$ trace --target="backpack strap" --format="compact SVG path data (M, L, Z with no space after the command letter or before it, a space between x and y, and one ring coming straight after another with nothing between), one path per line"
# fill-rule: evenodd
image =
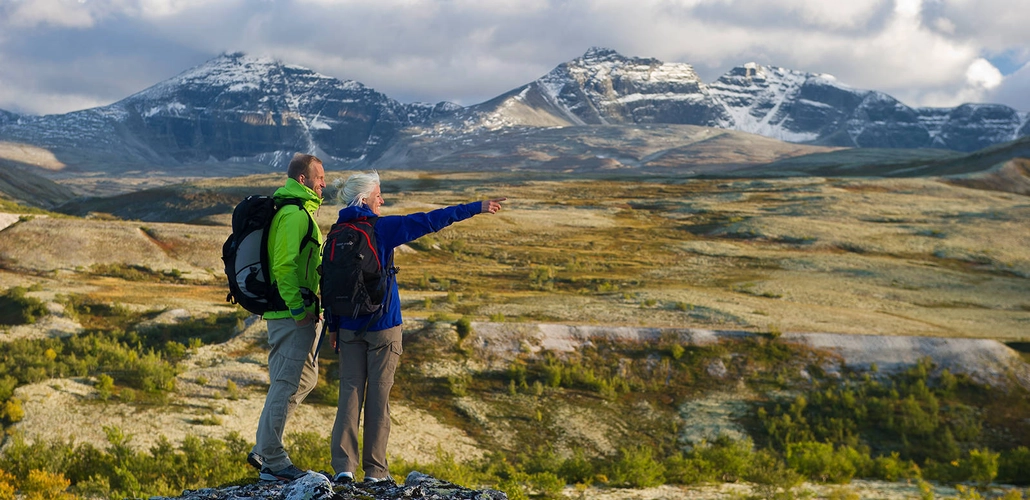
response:
M319 245L318 240L313 237L312 233L314 230L314 223L312 215L305 209L304 200L299 198L283 198L276 202L276 212L288 205L293 205L298 207L299 211L305 212L308 217L308 229L306 235L301 241L300 248L303 249L305 243L309 241L317 246Z
M305 237L301 240L298 251L303 250L304 246L309 242L319 247L319 241L313 237L312 233L315 228L313 218L309 212L304 208L304 200L297 198L283 198L275 201L275 212L277 213L286 206L290 205L297 206L299 210L303 212L307 215L308 225ZM270 310L279 311L288 310L288 308L278 291L278 287L277 283L272 283L275 294L273 299L270 304ZM305 297L305 302L307 302L304 292L314 297L316 304L316 310L320 310L318 303L318 296L305 288L301 288L302 297ZM262 246L263 250L267 248L267 239L270 232L267 230L263 236Z

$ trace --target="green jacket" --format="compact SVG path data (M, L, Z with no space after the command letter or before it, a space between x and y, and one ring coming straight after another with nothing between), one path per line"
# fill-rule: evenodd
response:
M284 186L278 189L273 196L277 201L284 198L298 198L303 200L304 210L295 205L286 205L278 211L273 220L269 231L268 248L271 267L270 271L272 282L277 284L280 294L290 311L271 311L264 313L263 319L277 319L292 318L301 321L307 312L318 314L314 302L305 305L301 292L302 288L309 290L312 297L318 295L320 278L318 270L321 263L321 253L322 235L314 219L314 214L321 204L321 200L314 191L293 179L289 178ZM311 234L305 234L309 227L309 218L313 221Z

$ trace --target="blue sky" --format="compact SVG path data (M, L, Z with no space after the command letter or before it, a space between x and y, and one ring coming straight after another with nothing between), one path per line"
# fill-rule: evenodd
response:
M403 102L451 102L472 105L539 78L559 64L581 55L591 46L609 47L625 55L691 64L706 83L735 66L750 62L836 76L839 82L857 88L883 91L913 106L952 106L967 102L995 102L1030 112L1030 11L1025 0L575 0L0 0L0 109L27 114L61 113L110 104L226 52L242 51L255 56L269 56L341 79L356 80Z

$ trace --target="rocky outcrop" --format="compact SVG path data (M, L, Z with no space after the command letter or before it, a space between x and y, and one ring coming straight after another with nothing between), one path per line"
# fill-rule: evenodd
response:
M807 345L839 356L827 370L839 371L845 368L868 370L875 364L880 373L898 373L914 365L922 359L929 358L938 369L966 374L976 381L990 385L1004 385L1014 382L1030 390L1030 367L1015 350L996 340L986 339L840 334L832 333L785 333L778 337L780 341ZM480 352L482 358L509 359L518 353L547 351L557 353L572 352L599 339L636 342L675 338L684 344L705 345L724 340L736 340L755 337L759 334L744 331L673 328L614 327L582 325L503 323L473 322L475 335L467 342ZM708 366L709 374L723 373L726 367Z
M307 475L290 482L261 482L247 485L184 491L182 495L177 497L152 497L151 500L295 500L342 500L346 499L389 500L409 499L414 500L506 500L508 495L496 490L473 490L455 485L418 472L411 472L402 484L397 484L391 481L376 483L366 483L362 482L339 486L334 486L327 475L309 470Z

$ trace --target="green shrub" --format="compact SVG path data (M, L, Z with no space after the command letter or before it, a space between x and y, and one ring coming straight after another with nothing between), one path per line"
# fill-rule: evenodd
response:
M0 297L0 325L12 325L33 324L41 317L49 313L44 303L38 299L26 295L27 289L23 287L12 287L4 292Z
M417 250L422 251L429 251L433 249L438 246L438 242L433 237L429 236L423 236L413 241L408 243L409 246Z
M556 273L553 267L549 266L537 266L530 270L528 279L531 288L539 290L553 290L555 286Z
M0 401L5 401L9 399L13 396L14 390L18 384L18 379L6 374L0 377Z
M557 473L566 483L577 484L589 484L597 474L599 470L595 462L585 456L584 452L580 449L575 449L571 456L563 460L558 468Z
M49 472L42 470L31 470L28 475L21 483L21 491L25 500L52 500L73 499L74 495L66 492L66 491L71 482L61 474Z
M968 457L965 461L968 469L969 479L974 482L982 489L986 489L998 474L1000 454L984 449L973 449L968 452Z
M468 316L463 316L454 323L458 337L458 341L459 345L472 333L472 318Z
M210 426L219 426L223 425L223 421L220 416L214 415L206 415L196 420L195 423L199 425Z
M164 358L169 360L178 361L184 359L186 354L187 348L184 344L174 341L167 341L162 352Z
M114 382L113 378L106 374L101 373L98 377L95 387L97 391L98 398L106 402L113 394Z
M450 242L447 246L448 250L452 253L457 254L461 254L465 247L466 243L464 240L456 239Z
M742 479L762 486L758 490L766 492L760 497L771 498L781 492L786 492L801 484L804 480L803 476L787 466L785 462L773 452L769 450L759 450L753 454L748 468Z
M687 485L698 484L715 481L715 471L713 471L710 463L706 462L699 458L690 458L680 453L676 453L668 457L662 462L665 470L664 474L667 482L673 484L683 484Z
M145 266L139 265L130 265L115 263L110 264L95 264L90 267L90 272L97 276L104 276L113 277L129 281L143 282L147 281L152 282L181 283L185 281L181 271L174 269L162 271L157 271Z
M471 377L468 373L464 373L457 375L451 375L447 377L447 384L450 394L456 397L463 397L468 395L468 387L471 382Z
M20 400L16 397L12 397L3 403L0 407L0 418L8 425L21 421L24 417L25 413Z
M226 386L226 391L227 397L231 400L238 400L240 396L240 392L237 384L231 379L227 379Z
M12 475L0 469L0 500L15 500L16 498L15 491L16 493L16 478Z
M669 352L670 350L670 356L675 360L679 360L684 354L686 350L680 343L675 343L670 346Z
M435 460L430 463L407 462L397 458L391 458L391 470L394 475L406 476L410 471L415 470L446 481L465 487L471 487L489 482L490 476L498 471L483 471L484 468L490 469L490 465L478 464L472 461L458 462L453 454L445 452L438 446L435 452ZM514 472L514 468L498 455L492 459L499 462L494 463L493 467L503 469L502 474L506 476ZM519 487L524 494L524 489L519 483Z
M734 482L745 480L760 482L763 473L754 469L756 463L750 440L733 441L727 437L722 437L714 443L702 443L686 454L678 453L666 458L664 462L666 479L669 483L680 484L698 484L724 482ZM777 459L778 470L785 469ZM759 480L751 479L751 475Z
M330 470L330 439L312 431L290 433L285 438L285 448L289 451L291 460L302 470L310 469L315 470Z
M528 482L533 489L539 494L549 498L559 498L561 492L564 488L566 484L558 475L552 472L540 472L529 475Z
M852 462L853 450L847 447L842 447L835 450L831 443L803 442L788 445L786 455L787 464L793 469L805 476L816 481L840 484L849 482L857 471L856 465Z
M527 488L528 474L515 472L506 476L497 484L496 488L504 493L509 500L529 500L530 497Z
M1030 449L1024 446L1020 446L1015 449L1001 452L999 459L999 463L997 480L1001 483L1020 485L1026 485L1030 484Z
M924 479L955 483L962 482L975 482L985 487L991 483L998 474L999 464L999 454L988 450L973 449L968 451L963 457L949 462L937 462L931 459L926 460L922 469Z
M622 448L614 461L610 466L608 476L612 484L637 488L647 488L664 484L665 480L664 474L665 469L663 464L655 460L652 449L646 446L639 446L630 448Z
M916 479L921 476L920 467L910 460L905 460L901 459L899 453L896 451L887 456L880 456L875 458L868 476L873 478L882 479L888 481L897 481L903 479Z

